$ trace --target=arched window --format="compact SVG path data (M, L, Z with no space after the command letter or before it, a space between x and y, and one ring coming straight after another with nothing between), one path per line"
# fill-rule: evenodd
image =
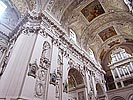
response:
M132 79L133 71L133 64L132 59L133 59L131 54L130 54L125 51L127 50L120 47L119 48L115 48L115 49L111 51L111 56L110 54L111 59L110 64L107 66L110 68L114 81L116 88L119 88L130 85L131 84L133 84L133 77Z
M112 57L111 63L114 63L126 58L131 57L131 55L126 52L125 49L119 48L117 48L113 50L111 54L111 59Z
M74 41L76 44L76 36L75 32L71 29L69 30L70 32L69 31L70 37L70 39Z

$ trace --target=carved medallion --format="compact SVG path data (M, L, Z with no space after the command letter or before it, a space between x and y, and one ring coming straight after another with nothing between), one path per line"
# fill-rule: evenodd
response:
M39 80L44 81L45 81L47 73L47 71L45 70L41 70L38 72L38 76Z
M44 89L43 84L39 83L38 83L35 88L36 95L40 97L41 95L42 97L44 93Z

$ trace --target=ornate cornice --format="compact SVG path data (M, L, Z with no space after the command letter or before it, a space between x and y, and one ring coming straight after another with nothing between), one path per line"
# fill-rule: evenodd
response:
M51 37L53 38L53 44L58 44L56 45L64 49L64 52L68 53L67 52L68 49L70 53L71 51L71 54L82 62L83 61L90 62L94 68L95 68L100 71L101 71L98 67L98 66L100 67L99 65L94 63L94 62L90 60L89 56L82 50L81 49L81 48L76 46L76 45L72 43L66 34L68 33L63 32L63 30L58 27L59 26L53 23L55 22L53 22L46 16L42 13L36 13L34 14L28 14L26 18L24 19L26 19L25 24L23 23L18 26L18 28L21 28L19 27L23 24L23 25L20 30L17 34L16 37L18 37L22 32L23 31L24 33L33 32L31 33L45 34L45 36L48 35ZM42 30L41 25L45 24L43 23L48 23L49 26L48 27L44 27L48 30L54 34L56 38L54 38L51 36L50 36L51 35L44 30L46 29ZM40 31L41 30L43 31ZM54 31L51 31L52 30ZM67 47L67 50L66 49Z
M42 13L41 12L42 20L46 20L44 21L47 22L50 26L48 27L52 27L47 29L49 30L52 32L54 32L50 30L55 29L53 30L56 32L52 34L56 35L56 38L53 38L53 44L55 44L60 47L64 49L65 52L67 52L68 49L70 53L71 51L71 54L82 62L83 61L90 62L90 65L91 63L93 67L100 71L102 71L97 67L101 67L97 64L97 65L92 61L90 59L86 53L78 47L78 49L76 45L69 41L71 40L64 34L68 34L64 32L58 27L58 26L53 23L55 22L53 22L46 16ZM67 47L67 50L66 49Z

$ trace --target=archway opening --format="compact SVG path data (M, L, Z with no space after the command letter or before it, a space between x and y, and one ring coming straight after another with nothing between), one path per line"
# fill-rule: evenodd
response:
M104 92L100 84L98 83L96 84L97 96L98 100L105 100L105 97Z
M77 70L73 68L71 68L68 73L68 100L85 100L86 99L85 96L85 87L83 78L80 72Z

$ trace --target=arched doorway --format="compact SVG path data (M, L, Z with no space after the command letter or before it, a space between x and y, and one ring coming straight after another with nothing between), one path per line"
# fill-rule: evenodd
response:
M105 97L104 92L100 84L98 83L96 84L97 96L97 100L105 100Z
M77 70L73 68L71 68L68 73L68 100L86 100L85 95L85 87L83 78L80 72Z

